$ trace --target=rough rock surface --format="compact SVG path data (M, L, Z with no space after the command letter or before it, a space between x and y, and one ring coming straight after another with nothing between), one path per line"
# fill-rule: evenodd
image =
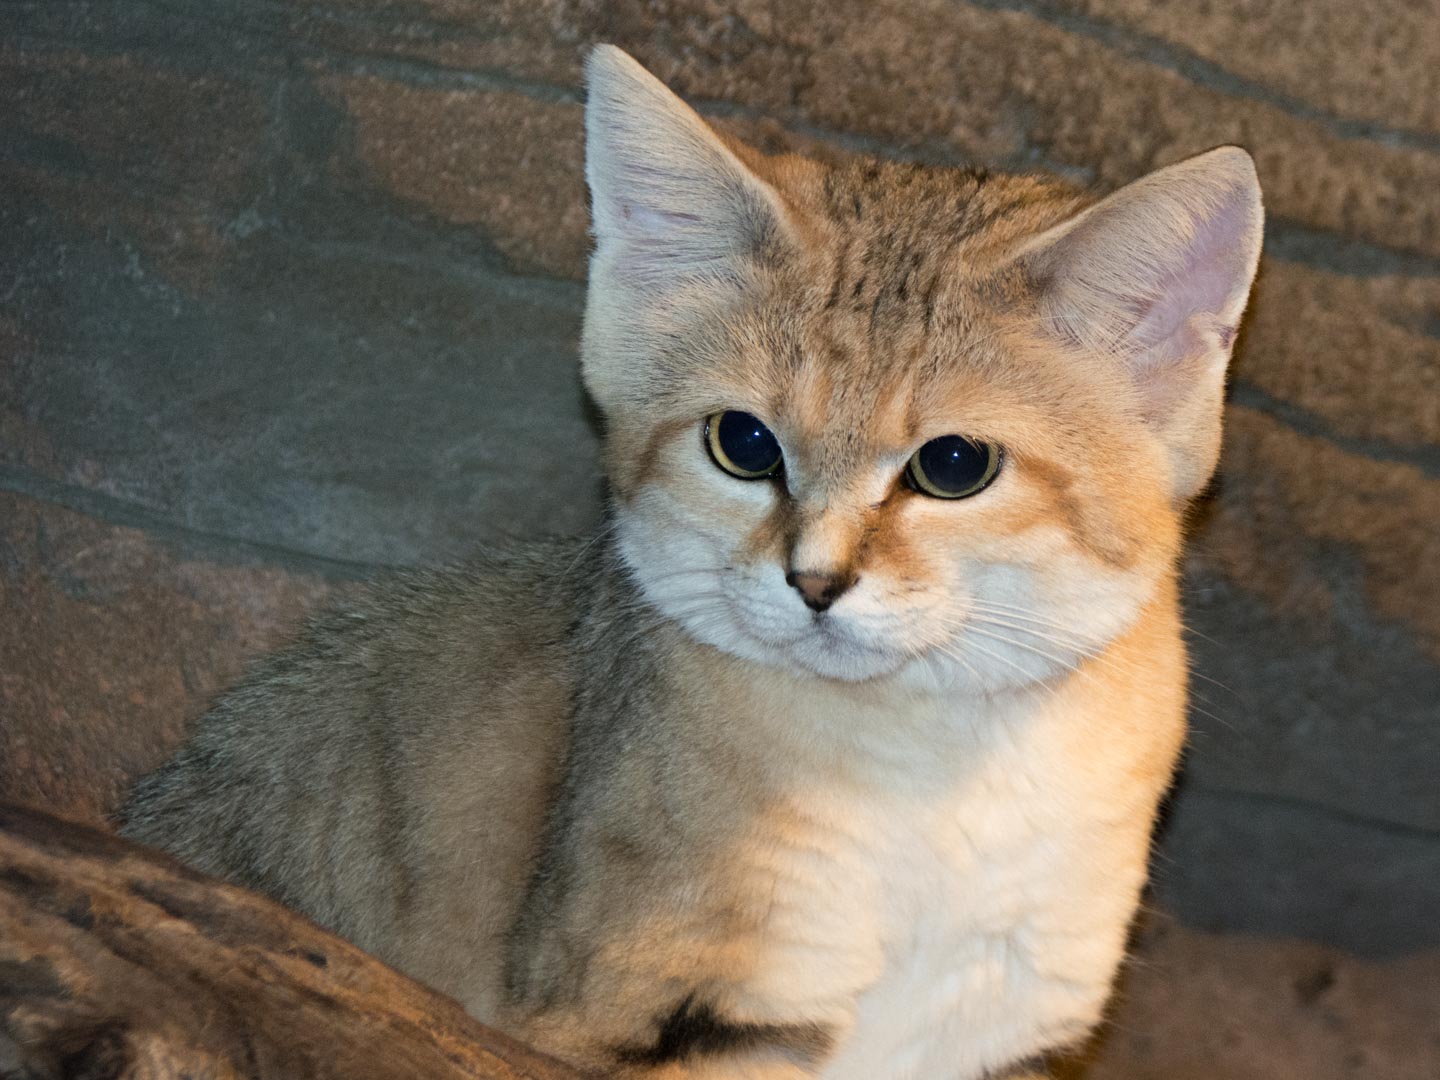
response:
M161 757L210 695L329 588L386 565L446 559L503 534L584 530L599 514L596 438L574 369L586 245L580 130L582 54L597 39L625 45L719 124L766 148L1048 168L1103 189L1216 142L1239 141L1256 153L1271 215L1261 279L1238 353L1221 481L1197 517L1187 593L1198 690L1189 760L1157 861L1158 901L1200 930L1321 939L1405 971L1403 955L1440 946L1440 531L1440 10L1402 1L1164 5L1142 0L907 0L587 2L583 0L228 0L14 0L0 8L0 630L0 793L98 821L128 778Z
M1432 949L1385 961L1365 960L1331 947L1308 941L1203 933L1157 918L1137 936L1133 962L1123 978L1109 1028L1065 1080L1277 1080L1425 1080L1440 1074L1440 950Z

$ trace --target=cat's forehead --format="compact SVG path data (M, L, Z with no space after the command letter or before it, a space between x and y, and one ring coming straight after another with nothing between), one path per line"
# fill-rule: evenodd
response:
M813 336L827 336L848 351L900 349L912 360L925 360L924 340L946 332L963 332L1021 301L1019 277L1002 272L1022 244L1067 219L1092 200L1054 178L992 174L982 170L938 168L883 162L866 162L815 171L779 172L785 198L802 218L801 253L781 280L793 303L805 309L793 322Z
M864 395L846 382L890 382L922 394L937 381L964 377L961 352L976 354L978 340L1021 313L1029 297L1021 274L1005 271L1019 245L1070 216L1087 199L1053 179L989 174L983 170L947 169L873 161L840 166L777 171L783 194L800 221L796 247L787 250L755 315L797 368L820 368L830 376L838 401Z
M844 288L871 274L897 283L908 278L907 292L923 291L926 269L939 269L960 252L979 256L987 249L1046 230L1092 200L1056 177L992 173L982 168L956 168L877 160L860 160L834 166L786 159L771 164L770 178L789 206L808 224L806 242L836 257L836 266L849 272L834 300L844 300Z
M809 441L871 451L913 442L934 413L971 401L978 411L1002 389L1039 373L1019 370L1005 345L1028 300L1024 282L1002 270L1007 250L1071 212L1077 197L1065 189L1024 178L990 177L981 172L925 169L874 163L810 175L804 183L792 182L790 196L806 215L802 250L779 268L762 297L732 327L740 338L734 350L750 360L736 375L751 386L767 387L766 413Z

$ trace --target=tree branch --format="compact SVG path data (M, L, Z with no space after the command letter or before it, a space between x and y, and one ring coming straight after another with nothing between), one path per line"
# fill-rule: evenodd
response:
M0 1076L38 1080L85 1077L94 1080L178 1080L182 1077L270 1077L304 1080L577 1080L580 1074L477 1022L450 999L424 987L269 899L194 873L168 857L88 827L64 822L34 810L0 805Z

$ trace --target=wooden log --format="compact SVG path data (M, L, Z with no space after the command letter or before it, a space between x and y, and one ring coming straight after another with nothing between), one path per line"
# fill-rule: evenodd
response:
M156 1080L254 1078L315 1080L577 1080L580 1074L473 1020L458 1005L264 897L193 872L172 859L101 831L62 821L31 809L0 805L0 1077L30 1080Z

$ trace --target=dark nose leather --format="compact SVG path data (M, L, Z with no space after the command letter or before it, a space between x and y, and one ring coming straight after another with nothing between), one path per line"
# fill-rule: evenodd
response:
M846 591L853 586L856 578L852 575L792 571L786 575L786 582L800 593L805 604L813 611L822 612L826 610Z

